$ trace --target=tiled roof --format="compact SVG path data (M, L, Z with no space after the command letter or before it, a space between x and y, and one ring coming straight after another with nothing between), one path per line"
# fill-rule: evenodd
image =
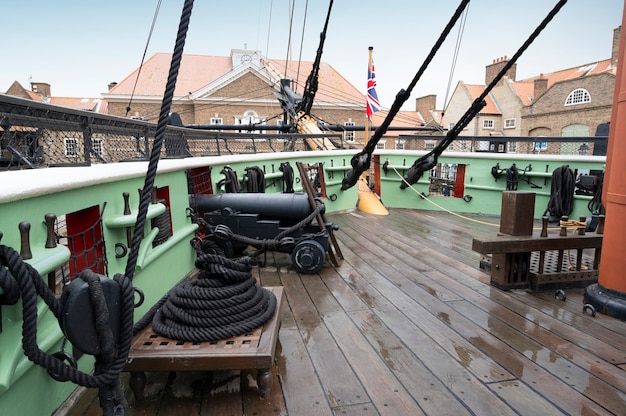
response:
M423 125L424 121L417 112L413 111L399 111L391 122L390 126L396 127L403 126L419 127ZM383 111L376 112L372 114L372 119L371 124L374 126L380 126L388 114L388 111L381 110ZM364 114L365 116L365 109Z
M181 62L174 95L179 97L198 91L234 70L231 57L196 55L183 55ZM163 96L171 59L171 53L157 53L144 62L138 81L139 67L110 90L109 94L129 95L134 92L135 96ZM330 65L326 63L321 63L319 71L319 86L316 96L316 102L340 103L351 102L364 102L364 95L350 83ZM275 60L269 59L269 72L275 77L289 78L296 80L297 92L302 92L313 63L309 62L298 62L290 61L285 68L285 60Z
M53 105L61 106L75 109L100 113L106 113L107 111L106 101L100 98L91 98L69 97L50 97L49 103Z
M489 94L485 98L486 105L480 112L480 114L500 114L501 112L492 98ZM480 96L485 90L485 85L479 85L465 84L465 88L466 87L473 101Z
M544 73L534 77L518 81L519 82L532 82L536 79L541 78L546 78L548 81L548 88L550 88L554 83L567 80L570 80L586 76L607 72L615 74L616 72L616 67L611 64L611 59L607 59L601 61L587 64L550 73Z
M534 82L511 82L511 86L520 99L523 105L527 106L532 104L534 97Z
M182 56L174 94L176 96L184 96L194 92L219 78L232 68L230 57L222 57L186 54ZM136 69L109 91L110 94L132 94L134 89L134 95L157 96L163 96L170 68L172 53L157 53L144 62L138 80L137 78L140 68Z

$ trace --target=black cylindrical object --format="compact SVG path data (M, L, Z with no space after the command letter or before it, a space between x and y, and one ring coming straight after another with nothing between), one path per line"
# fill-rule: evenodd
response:
M190 195L190 206L200 215L210 212L227 208L243 213L252 214L258 214L260 219L281 220L300 220L308 216L312 212L309 200L307 195L303 193L272 193L268 194L262 193L225 193L223 194L206 194Z

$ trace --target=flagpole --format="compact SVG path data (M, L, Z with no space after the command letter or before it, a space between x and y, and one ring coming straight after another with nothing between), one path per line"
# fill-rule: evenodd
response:
M369 52L368 61L368 72L371 71L373 58L373 47L371 46L367 48ZM366 111L366 118L365 133L365 137L366 143L369 139L369 132L370 116L368 116ZM370 104L366 102L366 106Z
M370 119L371 115L366 111L365 134L365 143L369 140L370 135L369 131L370 127ZM370 72L372 67L373 55L373 47L369 45L368 50L368 75ZM364 171L361 175L360 181L367 183L367 171ZM370 105L368 99L366 99L366 108ZM368 188L369 190L369 185Z
M380 200L371 190L367 181L367 169L361 175L358 181L358 193L359 197L357 203L357 209L361 211L376 215L388 215L388 211L383 205ZM370 86L373 90L374 85L369 85L374 76L372 65L373 67L373 46L368 48L369 52L368 63L368 84L366 96L366 112L365 135L366 142L369 141L370 118L374 111L378 111L379 106L377 98L376 108L372 108L369 95L370 93ZM375 97L375 92L372 92Z

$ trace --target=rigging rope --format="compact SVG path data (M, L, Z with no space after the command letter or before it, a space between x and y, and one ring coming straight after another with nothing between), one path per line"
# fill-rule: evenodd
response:
M575 177L573 172L568 165L563 165L553 171L551 182L551 190L550 197L544 216L548 213L554 218L559 219L563 216L568 216L573 210L574 197Z
M162 1L163 0L159 0L156 8L151 27L149 33L145 48L143 54L139 67L137 75L129 101L129 102L126 108L126 115L127 117L130 111L133 99L135 92L140 76L150 42L154 29L159 12Z
M454 52L453 57L452 63L445 95L443 109L445 110L448 100L449 93L451 88L452 81L458 58L461 43L468 15L468 8L464 12L464 16L460 25Z
M424 172L430 169L436 165L437 159L450 144L458 137L461 132L486 104L485 99L490 92L499 82L516 62L518 59L565 4L568 0L560 0L514 55L504 66L480 95L474 101L470 107L455 125L448 132L443 140L433 149L415 161L411 168L409 168L404 176L405 180L401 183L400 188L405 190L407 183L414 183L422 176Z
M152 189L154 185L159 158L169 119L169 114L173 97L181 61L192 9L193 5L193 0L185 0L181 17L178 31L167 81L151 154L145 180L144 186L142 190L138 212L125 273L126 276L132 281L136 267L139 250L143 236L143 232L146 221L147 212L149 208Z
M402 89L398 92L390 110L382 123L369 140L364 149L364 150L352 157L351 162L352 167L346 174L342 181L342 190L346 190L355 185L362 173L370 167L371 160L371 156L379 140L386 132L393 119L404 103L409 97L412 90L430 63L452 29L458 19L469 2L469 0L462 0L459 6L439 37L437 41L424 61L406 90Z

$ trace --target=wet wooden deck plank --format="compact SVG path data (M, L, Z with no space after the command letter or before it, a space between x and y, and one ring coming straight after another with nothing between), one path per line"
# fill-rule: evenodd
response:
M202 416L232 416L241 415L243 411L241 388L241 376L242 372L233 370L231 371L216 371L211 373L209 380L205 389L201 403Z
M314 282L320 282L319 275L300 275L293 271L281 274L285 288L291 302L297 305L293 312L306 349L322 385L331 407L350 405L370 401L366 393L330 332L324 323L323 318L312 299L314 296L320 304L326 298L332 298L331 294L326 290L316 292ZM345 314L339 306L333 311ZM312 293L307 290L307 286L311 289ZM322 282L321 286L325 287Z
M313 365L309 357L299 332L295 327L288 329L281 329L279 336L280 344L284 346L277 353L277 367L280 374L281 384L287 407L288 415L332 415L332 411L324 393L324 387L320 385Z
M429 371L433 374L453 392L459 400L477 414L515 414L507 405L500 400L486 387L484 383L460 362L451 358L451 355L430 337L431 333L423 330L416 322L420 321L421 316L414 316L412 320L404 314L405 307L401 311L396 305L395 300L389 300L378 292L378 286L371 283L366 278L355 278L350 281L354 288L368 304L384 324L401 339L405 346L428 367ZM345 261L360 272L362 277L374 274L378 272L349 250L344 250ZM457 350L467 355L463 349L456 349L452 348L452 354L457 356ZM350 246L350 240L344 236L342 240L346 246ZM347 267L345 262L340 269L344 271ZM496 375L500 376L506 375L505 371Z
M599 398L598 402L604 402L608 397L603 396L601 395L605 395L612 396L610 395L616 392L609 389L602 389L602 387L607 387L600 382L593 388L587 388L586 393L597 399ZM622 410L619 398L619 395L618 395L612 399L618 398L617 404L613 405L612 410L614 411L621 412ZM581 373L581 378L580 382L584 383L585 379L585 375ZM490 354L497 354L498 350L494 350L492 353L490 350ZM380 266L376 270L381 270ZM380 245L380 241L378 241L378 245ZM390 275L387 272L386 276ZM590 377L587 375L587 380ZM613 399L612 402L616 402ZM474 330L470 332L475 332ZM565 377L570 377L566 375ZM592 381L594 380L592 377ZM601 396L603 397L597 397Z
M434 298L427 292L415 285L411 285L406 275L414 273L401 258L391 258L384 261L381 257L376 255L376 248L383 246L384 242L380 240L374 243L360 241L359 236L351 231L345 230L354 239L352 249L360 247L361 259L371 265L373 270L367 277L372 285L382 294L406 314L410 314L412 322L419 327L452 356L460 360L465 360L467 355L474 357L471 361L467 362L468 368L478 379L491 382L512 379L513 377L509 372L495 363L488 357L450 328L437 316L429 313L433 305L425 305L420 302ZM368 231L364 229L359 230L364 233ZM392 268L389 263L396 264ZM458 352L462 350L462 357ZM353 229L358 233L359 229Z
M414 354L403 348L401 341L387 328L376 317L371 310L366 307L364 302L360 301L362 305L359 309L351 311L347 314L364 335L371 347L379 356L420 406L427 414L439 411L448 414L460 415L466 412L465 408L455 400L453 396L442 383L433 376L427 377L429 371ZM321 316L328 316L341 311L340 299L328 296L329 284L336 286L347 286L346 282L329 269L320 280L314 276L302 277L304 283ZM368 365L366 362L359 365ZM339 283L335 278L341 279Z

